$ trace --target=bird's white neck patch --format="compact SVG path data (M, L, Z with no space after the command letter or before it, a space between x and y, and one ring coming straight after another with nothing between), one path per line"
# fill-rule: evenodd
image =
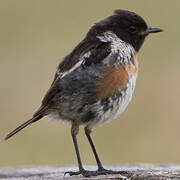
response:
M109 42L111 43L111 47L112 53L119 53L121 57L122 54L122 57L127 57L129 59L131 55L135 53L135 49L129 44L125 42L119 38L118 37L116 34L111 31L107 31L105 32L101 35L97 36L98 39L103 42Z

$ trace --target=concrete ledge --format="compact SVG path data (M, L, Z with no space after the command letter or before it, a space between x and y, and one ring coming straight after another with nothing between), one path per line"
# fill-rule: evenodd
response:
M109 166L105 166L105 168L110 169L118 170L127 171L127 174L123 175L106 175L93 177L85 178L79 175L80 176L74 176L70 177L69 175L64 176L64 172L67 171L71 170L75 170L78 168L74 167L67 167L47 166L39 166L35 167L31 166L25 167L14 167L0 168L0 179L3 180L57 180L70 180L89 179L94 180L94 179L98 180L107 179L111 179L138 180L165 180L169 179L176 180L180 180L180 166L176 165L152 165L140 164L134 164L136 165L131 165ZM85 166L86 169L91 170L96 170L96 166Z

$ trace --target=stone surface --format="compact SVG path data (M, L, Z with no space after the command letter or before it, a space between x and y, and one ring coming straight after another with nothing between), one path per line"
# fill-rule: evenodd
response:
M180 166L176 165L152 165L140 164L136 164L134 165L130 165L110 166L106 166L107 169L111 169L121 171L126 171L127 173L128 174L118 175L107 175L92 177L85 178L80 175L78 176L70 176L68 175L64 176L64 172L66 171L73 170L77 170L77 168L73 167L68 167L46 166L40 166L35 167L31 166L25 167L14 167L0 168L0 179L3 180L57 180L73 180L90 179L94 180L103 179L111 179L138 180L166 180L170 179L175 180L180 180ZM90 170L94 170L97 168L94 166L85 166L85 168Z

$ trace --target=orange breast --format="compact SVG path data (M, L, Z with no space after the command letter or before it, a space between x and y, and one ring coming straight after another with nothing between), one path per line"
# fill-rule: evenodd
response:
M105 98L111 95L117 90L121 88L125 88L129 78L128 73L124 68L125 67L120 67L108 66L105 71L105 75L103 79L102 79L97 88L97 98L100 99Z
M106 67L105 71L105 75L98 85L97 90L97 97L99 100L103 98L106 98L110 96L119 89L124 88L125 88L128 82L129 78L133 77L132 76L137 74L138 70L138 65L137 56L138 55L134 54L132 59L133 63L128 63L130 62L126 61L119 67L114 66L110 66Z

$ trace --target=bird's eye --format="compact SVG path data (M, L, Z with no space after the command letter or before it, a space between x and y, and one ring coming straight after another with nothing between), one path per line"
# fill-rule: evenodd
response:
M134 33L136 32L136 27L134 26L130 26L129 28L129 32Z

